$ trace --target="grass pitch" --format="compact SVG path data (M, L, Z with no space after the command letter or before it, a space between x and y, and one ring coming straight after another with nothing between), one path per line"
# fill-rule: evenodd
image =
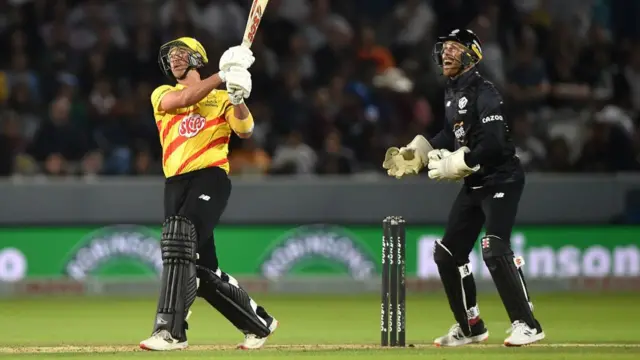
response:
M0 305L0 358L21 359L43 358L52 359L119 359L142 358L191 359L307 359L403 359L407 358L471 360L490 359L543 359L548 360L571 359L640 359L639 314L633 310L637 304L639 294L551 294L535 296L536 313L548 337L543 342L526 348L505 348L501 345L509 322L499 299L494 295L480 294L479 301L482 315L491 333L488 344L452 349L439 349L431 346L431 341L448 330L453 322L444 294L410 295L407 300L407 343L414 346L405 348L380 348L379 313L380 301L378 296L290 296L256 296L256 300L264 305L282 324L263 350L248 352L235 350L235 346L242 338L241 334L201 299L197 299L190 322L189 340L191 347L186 351L163 353L138 351L137 343L149 335L154 317L155 299L56 298L1 300Z

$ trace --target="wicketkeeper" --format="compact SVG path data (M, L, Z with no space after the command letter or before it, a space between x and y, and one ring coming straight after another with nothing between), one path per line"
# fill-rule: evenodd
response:
M469 262L469 256L484 225L486 232L481 241L482 254L512 324L509 335L503 342L510 347L534 343L546 337L535 316L519 260L515 259L511 248L510 239L525 181L525 175L515 151L503 111L503 100L493 84L486 80L474 68L482 59L481 42L471 30L455 30L446 36L440 37L433 50L433 58L448 79L445 95L446 123L444 129L431 139L418 135L406 147L388 149L383 165L389 175L399 178L417 173L426 168L430 179L455 181L463 179L464 184L453 204L442 240L435 243L434 258L456 323L445 336L434 339L437 346L457 346L485 341L489 334L481 318L476 296L476 286Z

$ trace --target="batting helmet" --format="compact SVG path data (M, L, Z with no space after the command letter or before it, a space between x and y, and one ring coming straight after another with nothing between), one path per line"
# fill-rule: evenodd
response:
M189 70L201 68L208 63L208 58L205 50L201 43L194 38L188 37L182 37L166 43L160 47L158 58L159 65L163 73L171 80L180 80L185 78ZM188 66L183 75L176 77L172 74L169 55L175 48L180 48L188 51L189 55L188 60Z

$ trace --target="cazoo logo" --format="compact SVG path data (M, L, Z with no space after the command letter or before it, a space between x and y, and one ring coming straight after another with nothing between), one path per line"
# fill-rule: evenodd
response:
M482 123L486 123L496 121L501 121L503 120L503 116L501 115L491 115L482 119Z
M199 114L195 113L191 114L183 119L179 127L179 135L187 138L191 138L195 136L205 127L206 119Z

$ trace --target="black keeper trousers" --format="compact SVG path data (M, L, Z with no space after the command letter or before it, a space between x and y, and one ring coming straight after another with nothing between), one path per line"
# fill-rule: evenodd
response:
M463 186L456 198L450 211L446 228L442 243L452 254L457 265L461 266L469 262L469 255L473 249L484 225L486 234L499 237L510 245L510 239L525 182L519 181L474 189L467 186Z

